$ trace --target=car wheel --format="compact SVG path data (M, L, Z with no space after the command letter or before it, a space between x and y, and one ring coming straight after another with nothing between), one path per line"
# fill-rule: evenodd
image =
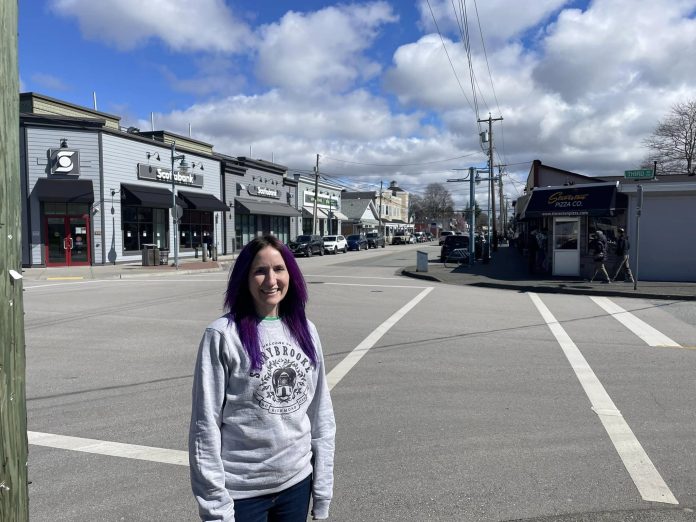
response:
M344 254L347 253L347 247L344 246L343 251Z
M309 246L306 250L306 257L311 257L312 255L312 251L310 247Z
M322 247L319 252L320 252L320 256L323 256L324 254L324 248Z
M384 243L380 246L383 248L385 248L385 244Z

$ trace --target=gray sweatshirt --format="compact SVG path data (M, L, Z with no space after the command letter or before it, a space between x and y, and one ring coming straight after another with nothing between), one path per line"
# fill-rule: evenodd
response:
M326 380L322 350L317 330L310 321L309 326L318 358L315 368L280 320L263 320L258 327L260 344L264 360L260 371L251 371L249 359L239 339L235 325L225 316L208 325L201 341L194 376L189 443L189 457L192 489L199 506L199 514L203 521L234 521L234 499L244 499L283 491L313 474L313 514L316 519L327 518L333 491L333 469L335 438L335 419Z

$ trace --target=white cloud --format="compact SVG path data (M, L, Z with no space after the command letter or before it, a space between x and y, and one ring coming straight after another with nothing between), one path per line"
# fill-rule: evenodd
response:
M31 75L31 80L38 88L59 91L66 91L71 88L61 79L53 75L45 73L35 73Z
M386 2L332 6L307 14L290 11L279 22L262 27L259 31L257 74L267 84L289 90L306 93L321 90L342 91L352 86L356 81L369 79L380 72L381 66L365 56L364 51L371 46L383 25L398 20Z
M470 41L473 47L478 47L480 43L479 20L483 34L486 41L486 47L498 45L517 38L523 33L539 25L564 6L573 2L569 0L538 0L522 2L513 0L488 0L484 2L478 2L475 9L468 3L467 14L469 22ZM418 8L420 15L420 24L425 32L437 32L437 27L444 34L460 36L461 13L458 2L453 2L457 7L456 15L451 0L418 0Z
M77 17L83 35L89 39L107 42L122 50L131 50L144 44L151 39L160 39L173 49L180 52L201 51L238 52L246 48L252 39L252 33L246 24L236 19L223 0L97 0L52 0L51 7L59 15Z

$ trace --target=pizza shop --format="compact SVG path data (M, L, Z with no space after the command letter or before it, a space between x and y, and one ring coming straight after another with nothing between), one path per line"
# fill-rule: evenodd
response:
M617 236L618 227L626 228L627 196L618 191L618 182L602 182L562 186L535 187L523 201L518 201L518 207L525 203L524 208L518 208L517 213L526 230L527 244L540 238L537 247L544 251L545 269L555 276L590 276L593 264L590 248L590 234L601 229L611 243Z

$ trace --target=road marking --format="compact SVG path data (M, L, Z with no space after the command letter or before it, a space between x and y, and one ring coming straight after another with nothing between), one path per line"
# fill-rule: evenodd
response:
M368 279L389 280L403 280L403 277L387 277L365 276L353 276L331 275L307 274L305 274L305 278L309 277L326 278L336 278L359 279Z
M45 279L49 281L70 280L82 280L85 278L82 276L64 276L60 277L48 277Z
M373 287L388 288L405 288L418 289L431 288L429 287L406 285L389 285L369 284L347 283L336 283L326 282L322 284L328 285L343 286Z
M634 315L621 307L606 297L598 297L590 296L593 301L639 337L650 346L655 347L674 347L681 348L680 344L663 334Z
M530 297L561 347L591 403L593 409L604 426L622 461L643 499L647 501L678 504L678 502L642 447L629 426L578 348L536 293L528 293Z
M177 465L188 466L188 452L168 449L106 441L84 438L27 431L29 444L60 449L84 452L103 455Z
M414 298L381 324L372 332L340 362L335 366L327 376L329 390L333 389L374 345L402 318L433 290L433 287L427 287Z
M33 445L75 451L176 465L188 466L188 452L184 451L137 445L37 432L28 431L28 443ZM421 301L434 287L427 287L414 298L380 325L370 334L336 366L327 376L330 391L338 383L377 342L393 326ZM421 287L406 287L410 288L423 288Z

